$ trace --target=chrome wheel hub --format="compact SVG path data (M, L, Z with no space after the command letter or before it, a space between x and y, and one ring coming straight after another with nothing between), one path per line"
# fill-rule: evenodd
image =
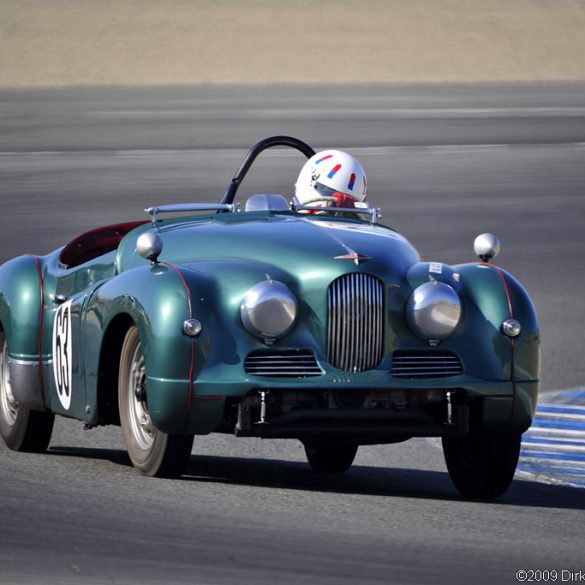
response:
M146 374L144 360L144 356L139 343L133 353L127 388L128 398L129 419L131 426L133 435L138 445L142 450L147 451L151 449L154 443L156 433L156 429L151 420L148 410L146 391Z
M12 392L9 368L8 367L8 351L7 344L4 342L0 359L0 415L9 426L13 426L16 421L19 405Z

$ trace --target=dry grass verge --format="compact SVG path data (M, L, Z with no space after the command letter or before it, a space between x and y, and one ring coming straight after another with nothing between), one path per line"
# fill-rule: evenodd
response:
M330 83L585 80L585 0L319 0L48 0L0 0L0 86L46 86L103 84L278 83Z

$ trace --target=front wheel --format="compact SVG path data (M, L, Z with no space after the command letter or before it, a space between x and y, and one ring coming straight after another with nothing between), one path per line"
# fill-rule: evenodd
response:
M470 499L487 500L494 499L500 496L507 490L513 479L518 462L521 444L521 434L501 435L477 432L465 437L446 437L442 439L444 455L449 474L457 490L465 497Z
M324 444L318 443L305 443L304 446L308 462L312 469L319 472L332 473L342 473L348 470L353 463L358 449L358 445L354 443Z
M0 331L0 345L1 349L0 360L0 434L8 447L15 451L41 453L46 451L50 441L54 422L54 414L47 412L32 411L20 405L13 394L8 363L8 348L4 334Z
M148 409L146 375L144 355L137 328L133 326L127 331L121 353L119 376L119 407L121 426L128 453L133 464L143 475L159 477L178 477L183 473L188 465L194 439L193 435L174 435L161 432L153 425Z

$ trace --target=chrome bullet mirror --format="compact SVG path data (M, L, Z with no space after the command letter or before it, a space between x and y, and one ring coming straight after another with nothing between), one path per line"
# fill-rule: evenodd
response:
M483 233L476 237L474 241L474 253L484 262L489 262L499 254L501 247L499 239L494 235L490 233Z
M147 232L140 235L136 243L136 249L137 253L154 264L158 263L158 257L161 253L163 248L163 242L159 235L153 232Z

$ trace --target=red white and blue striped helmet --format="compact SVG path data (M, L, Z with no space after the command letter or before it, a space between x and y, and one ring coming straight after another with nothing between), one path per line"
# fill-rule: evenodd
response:
M363 167L355 158L344 152L336 150L326 150L317 153L308 160L302 168L295 185L295 197L301 204L305 205L320 201L325 197L331 196L335 193L341 193L347 195L360 202L366 200L367 180Z

